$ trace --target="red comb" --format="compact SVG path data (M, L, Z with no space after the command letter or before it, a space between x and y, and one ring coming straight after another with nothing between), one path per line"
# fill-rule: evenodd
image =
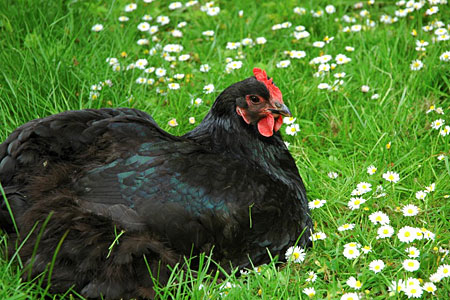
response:
M263 70L258 68L254 68L253 71L254 75L258 81L260 81L264 83L269 91L272 98L279 101L283 104L282 95L282 94L278 87L275 86L272 79L268 79L266 72Z

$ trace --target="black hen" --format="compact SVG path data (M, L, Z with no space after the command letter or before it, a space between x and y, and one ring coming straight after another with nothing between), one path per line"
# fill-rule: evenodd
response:
M135 109L107 109L71 111L31 121L15 130L0 147L0 180L7 197L0 210L0 226L15 239L15 226L19 231L18 241L27 239L20 251L21 258L31 270L31 275L38 276L55 258L50 286L54 292L63 292L72 286L84 296L113 299L137 297L154 298L153 282L148 270L163 285L170 275L169 266L183 261L183 257L213 251L213 259L226 269L260 264L269 262L268 252L283 257L287 248L297 243L301 246L307 246L312 227L305 190L294 161L277 131L282 123L282 117L291 114L283 103L281 93L261 69L254 69L255 76L234 84L221 93L205 118L197 128L180 138L162 131L150 116ZM10 217L10 210L14 216L15 224ZM54 257L59 242L60 247Z

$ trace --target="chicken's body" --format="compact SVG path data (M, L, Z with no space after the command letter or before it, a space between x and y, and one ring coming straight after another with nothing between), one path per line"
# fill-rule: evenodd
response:
M3 202L0 212L0 227L13 234L15 225L9 216L9 206L22 240L34 229L19 253L32 270L32 275L41 274L52 260L59 243L51 281L53 291L62 292L72 286L86 297L105 297L109 299L140 297L153 298L153 284L148 268L161 284L165 283L171 271L165 266L183 262L183 257L213 251L213 259L226 269L230 267L247 267L269 262L268 250L272 255L283 255L287 248L298 242L301 247L306 245L312 228L305 190L294 161L277 132L285 106L274 91L272 86L255 73L258 79L252 77L231 86L220 95L209 113L198 127L184 136L176 137L165 132L145 113L131 109L110 109L71 111L32 121L15 130L0 147L0 179L9 203ZM261 115L263 99L270 108ZM261 100L247 96L256 94Z

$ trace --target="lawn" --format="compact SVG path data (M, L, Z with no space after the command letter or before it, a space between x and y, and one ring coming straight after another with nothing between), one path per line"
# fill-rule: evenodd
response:
M381 299L429 298L447 299L450 292L450 163L450 8L446 0L410 1L254 1L174 2L153 0L125 1L65 1L5 0L0 2L0 102L1 142L18 126L30 120L73 109L127 106L143 110L152 115L162 128L176 135L184 134L201 121L220 92L233 83L251 76L253 67L264 68L283 93L283 99L294 115L281 129L307 188L315 231L313 247L306 250L305 259L296 261L290 257L287 264L276 264L276 257L270 264L230 274L223 281L201 269L196 278L175 270L170 284L158 290L162 299L214 299L220 297L235 299ZM12 254L5 260L7 236L0 236L0 299L81 298L73 290L64 295L52 295L40 284L40 277L29 283L20 279L20 258Z

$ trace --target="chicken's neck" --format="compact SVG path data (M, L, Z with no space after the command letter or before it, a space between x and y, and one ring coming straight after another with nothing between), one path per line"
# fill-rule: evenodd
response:
M226 155L230 155L238 159L242 159L266 169L274 169L279 168L280 160L285 159L286 155L290 156L286 147L279 134L279 132L268 138L261 135L255 126L250 126L241 120L241 116L231 114L223 115L216 115L210 112L197 128L186 134L185 137L203 145L209 150Z

